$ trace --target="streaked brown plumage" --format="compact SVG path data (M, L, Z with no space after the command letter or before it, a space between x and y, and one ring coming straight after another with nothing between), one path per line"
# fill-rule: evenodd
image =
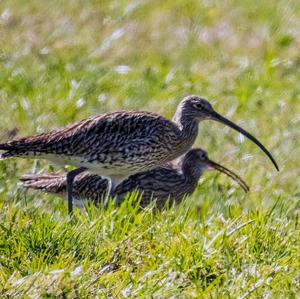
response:
M206 152L201 149L192 149L181 159L178 165L169 164L163 167L159 167L152 170L136 174L131 176L118 185L113 192L113 196L116 196L119 203L123 200L127 193L138 191L142 194L141 206L147 205L152 199L156 199L156 203L160 207L164 205L169 198L171 201L180 202L185 196L193 193L197 186L199 179L203 172L209 169L216 169L225 173L238 182L243 189L247 192L249 189L245 182L232 172L220 165L210 160L207 156ZM97 175L94 175L86 171L77 176L74 181L73 197L79 201L85 199L97 203L107 191L108 181ZM23 186L27 188L40 190L49 193L55 194L64 197L67 189L66 182L66 176L63 174L45 174L43 175L24 175L21 179Z
M74 177L86 169L110 179L110 185L115 186L127 177L136 173L152 169L175 159L183 154L191 148L198 134L198 124L200 120L209 119L220 122L240 132L257 144L269 157L278 170L278 167L274 159L264 146L254 137L244 130L220 115L215 111L207 100L197 96L188 96L182 100L176 111L173 121L156 114L147 112L116 112L92 117L67 127L54 131L36 136L24 138L6 143L0 145L0 150L6 150L0 158L19 157L44 158L63 165L73 165L79 168L67 174L67 183L69 196L68 201L70 213L72 209L72 190ZM109 192L114 189L110 187Z

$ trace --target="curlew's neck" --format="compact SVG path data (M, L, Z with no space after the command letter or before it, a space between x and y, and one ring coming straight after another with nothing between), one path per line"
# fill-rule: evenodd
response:
M192 117L184 114L181 109L178 109L175 114L173 118L173 120L177 125L180 131L180 142L185 149L184 152L188 150L194 143L198 134L198 128L199 120Z

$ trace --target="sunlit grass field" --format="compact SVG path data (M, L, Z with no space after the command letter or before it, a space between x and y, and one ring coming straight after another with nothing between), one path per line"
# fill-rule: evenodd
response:
M263 142L276 158L280 167L279 173L258 148L235 132L217 123L206 121L201 123L199 136L195 145L207 150L210 157L240 174L250 186L251 192L246 194L234 183L225 177L212 172L204 175L195 193L178 206L157 211L150 206L142 211L134 194L118 208L111 204L107 209L91 207L84 211L75 211L75 219L68 218L66 206L62 200L49 195L26 192L16 184L22 173L60 171L65 170L44 161L16 159L0 161L0 298L280 298L300 298L300 229L299 224L300 202L300 2L296 0L160 1L41 1L1 0L0 7L0 142L57 128L95 114L118 110L150 110L171 118L180 100L188 94L203 95L211 101L217 111L247 129Z

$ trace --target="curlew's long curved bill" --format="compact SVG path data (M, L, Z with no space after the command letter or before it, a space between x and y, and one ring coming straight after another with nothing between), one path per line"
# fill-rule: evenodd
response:
M279 170L279 168L275 160L272 156L270 152L265 148L263 144L252 135L237 125L221 115L216 112L212 112L210 116L211 116L211 119L222 123L226 125L239 132L245 136L253 142L262 149L262 150L269 158L270 159L277 170L278 172Z
M219 171L224 173L230 177L237 182L244 191L247 192L250 190L247 184L236 174L230 170L223 166L211 160L209 160L208 163L209 166Z

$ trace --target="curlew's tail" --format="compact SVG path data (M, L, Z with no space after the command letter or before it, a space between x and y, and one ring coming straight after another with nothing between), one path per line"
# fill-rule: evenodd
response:
M32 189L39 190L44 192L49 193L60 195L62 193L66 193L66 178L64 174L50 174L40 175L30 174L26 174L21 177L20 181L22 186L28 189Z
M13 157L24 157L26 156L31 157L36 156L40 154L36 145L34 142L30 142L30 138L25 138L18 140L0 144L0 150L6 151L4 153L0 154L0 160L2 160Z
M92 174L87 171L81 173L76 176L74 182L72 195L75 200L75 205L79 204L79 208L84 204L85 200L98 204L106 194L108 182L104 179L97 175ZM42 174L38 175L32 174L26 174L21 177L20 181L20 185L26 189L35 190L41 191L46 193L50 193L63 198L67 200L67 185L66 174L54 174Z
M0 160L3 160L7 158L15 156L16 153L16 149L12 148L14 147L9 145L10 144L5 143L4 144L0 144L0 150L4 150L7 151L1 154L0 155Z
M33 152L23 151L7 151L1 154L0 155L0 160L2 160L13 157L31 156L34 156L34 153Z

